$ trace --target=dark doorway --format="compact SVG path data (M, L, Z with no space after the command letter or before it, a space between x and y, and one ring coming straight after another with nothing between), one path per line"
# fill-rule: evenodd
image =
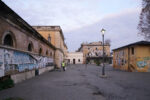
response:
M48 57L48 51L47 49L46 54Z
M30 51L31 52L33 47L31 43L29 43L28 47L28 51Z
M76 63L74 58L73 60L73 64L75 64Z
M70 64L70 59L68 59L68 63Z
M40 48L39 51L39 55L43 54L42 53L42 48Z
M13 47L13 40L11 35L9 34L5 36L4 41L4 45L11 46Z

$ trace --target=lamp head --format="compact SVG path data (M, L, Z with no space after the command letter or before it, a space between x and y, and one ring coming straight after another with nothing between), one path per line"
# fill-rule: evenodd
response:
M104 34L106 30L104 29L101 30L101 31L103 35L104 35Z

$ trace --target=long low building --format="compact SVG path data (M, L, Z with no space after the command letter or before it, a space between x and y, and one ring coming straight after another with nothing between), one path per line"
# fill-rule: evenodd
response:
M116 68L123 70L134 72L150 72L150 42L146 41L140 41L135 43L134 43L118 48L113 50L113 67Z
M60 26L33 26L34 29L38 31L41 35L53 45L55 46L56 50L55 49L55 54L54 58L55 62L57 68L61 68L61 64L66 58L67 51L67 47L64 41L65 41L64 36L62 30Z
M1 1L0 2L0 77L2 77L8 75L14 75L20 73L26 72L28 71L32 71L36 69L40 69L48 67L53 65L54 61L55 52L56 48L49 42L43 37L33 28L18 15L5 4ZM15 79L17 79L20 77L16 78L15 76ZM32 75L31 76L29 75L28 77L31 77ZM26 77L28 76L23 76Z
M70 64L83 64L83 53L81 52L69 52L67 55L67 62Z

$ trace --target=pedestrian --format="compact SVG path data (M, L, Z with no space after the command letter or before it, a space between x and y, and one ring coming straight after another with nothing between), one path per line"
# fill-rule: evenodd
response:
M65 62L63 60L62 65L63 71L65 71L66 70L65 66Z

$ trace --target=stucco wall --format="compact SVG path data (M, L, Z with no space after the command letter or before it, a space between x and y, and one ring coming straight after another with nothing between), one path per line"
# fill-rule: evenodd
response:
M35 77L35 70L31 70L29 71L20 73L11 75L11 79L13 80L15 84L18 83L19 83L25 80L29 79L33 77ZM55 67L52 66L50 67L46 67L38 69L39 75L40 75L53 69Z
M13 80L15 84L18 83L22 82L23 81L31 78L35 76L35 70L30 71L26 72L25 72L11 75L11 79Z
M113 66L114 68L118 68L122 70L132 71L137 72L135 71L140 72L150 72L150 47L148 46L130 46L132 47L128 47L121 49L115 50L113 56ZM132 53L131 48L134 48L134 54L131 53L131 51Z
M81 52L71 52L67 54L67 60L69 61L70 59L70 62L67 63L73 64L73 59L75 59L75 64L83 64L83 53Z

